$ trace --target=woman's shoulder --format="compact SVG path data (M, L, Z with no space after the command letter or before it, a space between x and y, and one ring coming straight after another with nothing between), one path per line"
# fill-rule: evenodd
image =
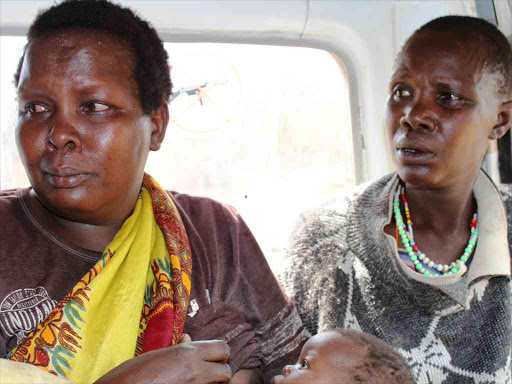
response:
M0 190L0 210L2 217L6 217L4 214L12 210L12 209L16 209L20 207L19 201L22 194L27 192L27 190L19 189L8 189L6 190Z
M197 217L205 217L209 216L214 217L224 217L228 220L236 220L240 217L238 211L230 205L205 196L194 195L172 191L167 191L169 195L180 210L190 216Z
M5 190L0 190L0 202L5 203L6 203L13 200L18 199L19 194L18 189L7 189Z
M316 249L320 248L331 249L347 248L357 234L361 232L374 232L374 227L385 221L389 210L389 193L397 175L391 174L376 180L359 185L354 188L339 195L335 198L314 208L308 209L301 214L295 224L290 236L290 243L292 251L301 253L308 252L312 247Z
M381 203L387 204L389 197L389 191L396 178L396 174L392 173L375 180L369 181L341 192L333 198L303 212L298 221L308 225L323 226L328 226L332 224L343 224L350 215L350 220L357 219L355 216L375 214L377 206Z
M236 209L229 205L208 197L202 196L198 196L172 191L168 192L176 206L188 232L197 234L200 237L209 241L227 241L228 237L238 236L241 232L246 236L253 236L247 225Z

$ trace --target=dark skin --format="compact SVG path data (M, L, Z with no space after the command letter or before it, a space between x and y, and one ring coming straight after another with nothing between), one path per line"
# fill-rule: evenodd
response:
M282 375L274 376L272 384L337 384L341 383L348 384L355 384L361 381L355 377L361 377L362 372L359 367L369 362L368 350L368 346L362 345L351 338L342 335L334 331L328 331L316 335L309 339L303 347L297 363L293 365L288 365L283 368ZM380 375L383 382L390 383L396 382L392 377L387 376L387 373L381 371Z
M26 53L18 87L19 114L16 127L17 146L32 187L29 203L29 210L46 228L74 244L89 250L103 251L133 211L142 182L145 165L149 152L158 150L164 138L169 118L166 103L148 115L143 113L133 74L133 57L128 45L107 35L90 32L66 32L32 42ZM184 343L136 357L120 365L99 379L97 383L205 383L212 382L261 383L261 376L257 370L242 370L233 375L228 364L230 354L228 344L219 340Z
M410 209L415 238L420 250L436 263L449 264L461 256L469 238L470 232L469 224L477 207L471 190L476 179L489 142L503 136L510 127L511 104L508 95L501 91L499 85L503 75L487 68L485 59L489 53L484 45L475 46L461 31L454 37L453 32L436 31L417 34L407 44L398 58L390 82L389 94L386 104L386 123L392 147L392 152L399 176L406 183L406 195ZM383 230L395 237L395 219Z

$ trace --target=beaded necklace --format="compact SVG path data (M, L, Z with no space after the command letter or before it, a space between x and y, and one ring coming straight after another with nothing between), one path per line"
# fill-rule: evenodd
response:
M417 272L429 276L451 275L456 273L468 260L473 252L477 241L479 232L478 228L477 213L474 214L473 219L470 224L471 230L470 238L462 256L454 262L449 265L445 264L437 264L428 258L424 253L420 251L414 240L413 229L408 204L405 195L405 187L404 189L400 182L394 195L393 208L397 231L406 250ZM400 208L400 199L403 200L407 226L405 223ZM427 266L437 271L432 273L426 268Z

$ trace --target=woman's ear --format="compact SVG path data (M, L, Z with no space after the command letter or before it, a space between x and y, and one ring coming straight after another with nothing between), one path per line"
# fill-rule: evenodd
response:
M493 128L489 135L489 139L494 140L498 139L504 136L510 127L511 122L512 106L512 101L509 101L502 104L498 116L498 122Z
M168 105L165 101L159 108L151 113L152 129L150 145L150 150L155 151L159 150L164 139L169 120L169 114Z

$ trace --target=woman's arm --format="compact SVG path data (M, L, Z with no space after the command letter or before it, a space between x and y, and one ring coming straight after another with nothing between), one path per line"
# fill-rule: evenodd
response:
M216 340L185 343L145 353L139 356L126 361L106 374L95 382L95 384L122 384L169 383L196 384L214 382L222 383L231 381L231 370L227 362L230 356L229 347L225 342Z

